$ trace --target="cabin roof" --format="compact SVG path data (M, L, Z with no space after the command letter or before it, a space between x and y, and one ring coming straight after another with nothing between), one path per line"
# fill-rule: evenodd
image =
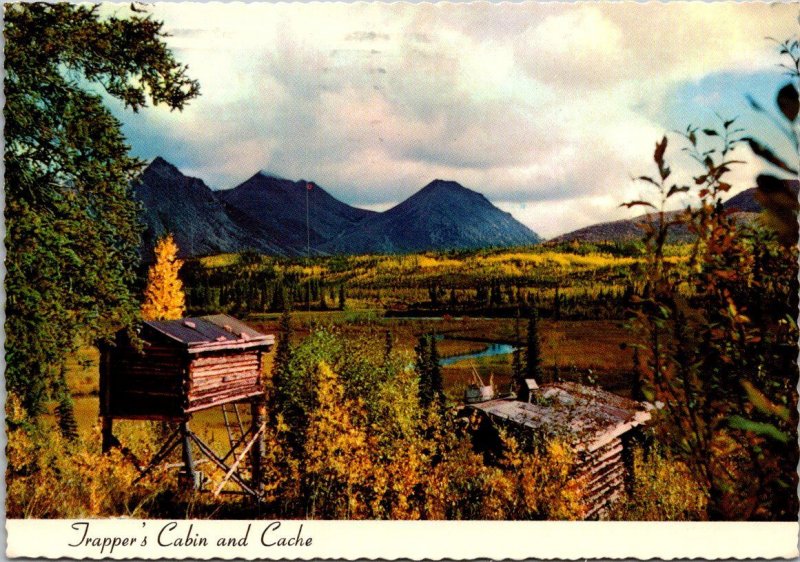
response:
M260 333L238 320L230 316L221 314L198 317L188 317L176 320L144 321L146 326L186 347L190 353L198 353L204 351L256 348L261 347L268 347L274 345L274 336Z
M498 399L468 405L483 412L491 417L509 421L544 433L549 436L562 436L579 450L596 450L634 427L647 421L651 417L647 405L617 395L598 388L570 382L562 382L542 385L533 393L531 403L508 398Z

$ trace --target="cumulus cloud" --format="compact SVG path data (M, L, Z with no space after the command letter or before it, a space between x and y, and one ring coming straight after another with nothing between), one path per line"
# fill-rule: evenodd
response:
M545 236L626 214L617 205L639 189L629 178L648 167L654 143L665 131L697 120L670 101L679 87L725 72L746 78L774 67L777 55L765 36L786 37L796 32L796 7L755 3L577 4L551 3L495 4L180 4L155 4L154 15L165 22L171 47L201 84L202 96L181 114L153 107L133 116L115 106L136 153L144 157L162 156L216 188L229 188L261 169L283 177L312 179L348 203L382 209L405 198L434 178L452 179L477 190ZM719 102L742 92L718 92ZM681 161L675 171L689 173L688 165Z

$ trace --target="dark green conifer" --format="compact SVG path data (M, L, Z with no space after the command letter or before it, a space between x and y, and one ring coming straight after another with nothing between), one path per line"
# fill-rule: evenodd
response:
M443 407L445 396L444 397L443 380L441 370L440 359L437 347L437 339L435 333L429 337L429 378L433 400Z
M525 375L524 369L523 352L521 341L520 318L520 312L518 308L515 320L514 343L515 347L512 356L512 374L513 382L517 390L518 397L519 396L519 392L525 385L524 381Z
M78 437L78 426L74 412L74 403L72 399L66 383L66 365L62 361L55 391L55 394L58 401L55 412L59 428L63 437L69 441L75 441Z
M562 298L560 292L560 287L556 285L553 306L553 319L557 321L561 319Z
M526 344L525 371L525 378L530 379L534 379L538 382L542 382L542 374L540 342L538 332L538 312L536 307L533 307L530 314L527 333Z
M146 13L124 13L122 6L105 16L99 5L37 2L5 5L5 124L6 324L5 376L8 390L19 396L30 416L40 415L56 371L51 367L59 365L80 340L105 339L120 328L134 326L139 308L135 292L141 231L132 183L144 163L130 156L119 122L104 105L105 94L136 112L150 101L178 110L199 93L198 84L186 77L185 68L176 61L166 45L161 24Z
M457 306L459 302L457 294L455 287L451 288L449 300L449 304L453 307Z
M418 382L419 388L419 399L421 407L427 407L432 403L434 398L430 375L431 371L430 367L431 363L429 335L424 334L419 337L417 346L415 347L416 359L416 368L419 378Z
M293 355L293 351L291 341L292 328L291 321L291 315L288 309L285 309L280 319L277 342L275 348L275 355L272 370L272 385L275 407L271 409L273 414L280 412L287 401L287 391L285 384L288 379L288 372Z

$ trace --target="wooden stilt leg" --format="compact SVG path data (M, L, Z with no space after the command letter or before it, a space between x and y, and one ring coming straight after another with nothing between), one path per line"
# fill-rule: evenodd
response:
M109 451L112 448L116 441L113 435L113 421L111 417L107 416L102 416L102 452L105 453Z
M264 452L264 434L262 431L257 437L256 441L251 449L251 468L252 486L257 492L261 492L262 478L262 460ZM266 405L263 397L258 397L251 402L251 431L255 434L264 423L266 418Z
M183 445L182 450L182 454L184 466L184 470L182 476L185 480L184 485L190 489L199 489L200 483L195 474L193 457L192 456L190 435L188 427L188 422L184 420L181 422L180 427Z

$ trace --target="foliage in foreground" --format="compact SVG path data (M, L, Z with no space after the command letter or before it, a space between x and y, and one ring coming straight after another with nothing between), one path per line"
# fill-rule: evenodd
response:
M699 480L708 499L708 517L714 519L795 519L798 511L797 484L797 323L798 298L797 201L786 182L772 176L759 176L758 199L765 203L765 222L771 229L737 224L731 214L722 208L721 197L732 188L727 179L730 168L740 163L732 157L736 145L745 142L771 165L797 174L777 156L743 133L731 118L715 128L686 128L686 151L696 160L700 169L691 186L673 182L666 158L667 136L657 143L654 155L658 175L639 178L657 188L660 202L634 201L627 205L654 207L659 220L644 233L648 259L632 325L644 339L649 357L643 370L645 396L663 403L660 438ZM666 232L671 223L683 223L696 237L686 270L679 271L663 257ZM779 91L777 103L789 123L797 146L797 89L790 83ZM698 205L670 218L662 210L675 194L690 192L697 196ZM783 47L798 66L800 48L796 41ZM800 71L793 73L795 83Z
M285 471L267 470L277 478L269 483L274 511L282 516L345 519L578 519L583 513L580 491L570 477L574 458L557 444L537 456L523 451L508 437L504 453L496 463L475 452L469 435L454 423L452 411L444 410L436 399L423 406L420 401L418 372L408 368L411 357L379 345L378 338L344 339L329 329L319 328L300 344L282 355L285 365L276 362L273 373L281 373L273 390L277 430L268 439L283 451L283 461L292 467L293 478L284 478Z
M485 464L483 456L474 452L469 438L440 413L439 407L421 408L417 397L418 377L402 354L373 353L374 342L345 340L320 328L292 351L285 383L303 391L294 407L302 410L302 417L284 421L284 405L270 417L264 465L266 506L259 509L261 516L327 518L372 518L417 519L579 517L580 503L557 502L572 459L561 453L534 459L513 449L498 467ZM130 461L116 450L106 457L99 452L99 436L67 445L57 434L29 422L23 409L12 398L8 415L9 433L8 512L10 517L75 517L120 515L146 517L210 516L219 510L207 496L184 497L174 489L174 474L159 472L133 485L137 473ZM156 441L140 433L135 452L143 459L153 455ZM244 502L234 509L229 504L227 514L254 517L254 507ZM553 479L541 478L552 469ZM364 398L355 395L370 387ZM341 377L332 366L343 367ZM536 497L551 499L536 504Z
M6 407L6 420L8 431L8 446L6 450L8 465L6 476L7 492L6 510L9 517L42 518L80 518L90 516L124 515L133 517L146 515L148 505L155 496L155 490L165 482L149 480L149 485L132 486L138 472L118 449L107 455L101 454L99 434L94 436L94 447L89 443L74 443L66 441L59 434L46 427L31 424L18 398L11 394Z
M638 446L633 452L633 471L634 475L630 491L611 509L610 518L633 521L701 521L706 518L708 499L706 493L685 464L679 460L671 457L669 453L660 447L654 447L648 451Z

